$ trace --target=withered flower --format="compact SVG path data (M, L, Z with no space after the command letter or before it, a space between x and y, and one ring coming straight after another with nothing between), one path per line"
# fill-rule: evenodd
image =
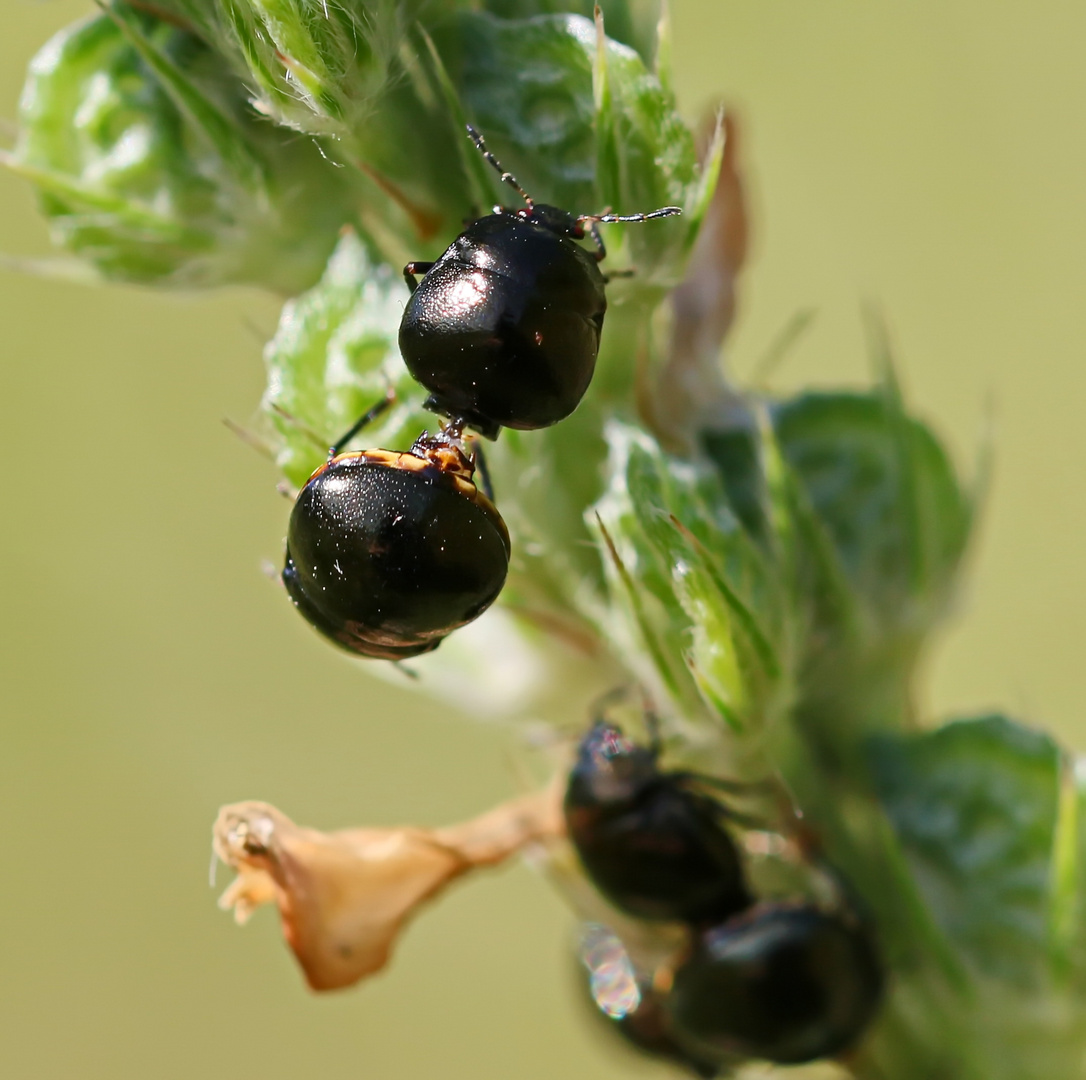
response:
M507 802L467 822L431 830L412 826L346 829L328 833L296 824L274 806L253 800L222 807L212 832L215 855L236 870L238 875L219 900L223 909L233 908L237 923L244 924L257 906L273 902L278 906L284 934L312 989L322 991L347 987L385 967L401 929L419 907L460 876L479 868L497 865L532 845L549 845L563 835L559 788L552 786L537 793Z

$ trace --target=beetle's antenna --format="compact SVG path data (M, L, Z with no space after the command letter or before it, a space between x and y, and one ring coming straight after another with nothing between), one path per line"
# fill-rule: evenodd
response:
M482 136L472 125L466 125L467 131L476 147L486 160L500 175L501 181L509 185L521 195L530 210L534 205L533 200L520 185L514 176L503 168L501 164L487 148Z
M618 223L622 222L631 223L643 222L655 219L681 215L683 211L681 207L668 206L646 213L641 213L629 215L619 215L608 213L597 215L579 215L578 222Z

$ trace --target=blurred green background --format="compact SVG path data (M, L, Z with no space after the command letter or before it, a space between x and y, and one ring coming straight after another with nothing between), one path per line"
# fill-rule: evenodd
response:
M117 1080L341 1078L615 1078L640 1071L587 1023L570 981L569 918L549 888L523 867L455 890L407 933L392 970L359 990L317 999L305 990L269 911L238 932L208 890L209 826L220 803L257 796L314 825L452 821L515 791L507 733L378 682L316 639L259 570L262 559L278 560L287 512L270 466L224 430L221 417L248 418L262 389L260 342L274 327L278 304L253 292L177 297L120 288L93 290L5 273L0 278L0 432L5 470L2 546L0 809L0 1076ZM1019 6L948 0L897 5L869 0L673 0L677 83L691 117L717 95L741 107L756 236L730 359L742 376L796 310L817 308L817 321L772 381L777 390L867 379L860 304L872 300L887 314L912 403L934 419L968 467L989 416L995 416L996 475L961 614L931 659L923 706L935 715L1000 704L1082 746L1080 643L1086 638L1086 500L1082 297L1086 289L1085 8L1062 1ZM7 0L0 38L0 115L12 117L26 61L54 30L90 9L85 0ZM34 255L48 250L27 188L0 175L0 251Z

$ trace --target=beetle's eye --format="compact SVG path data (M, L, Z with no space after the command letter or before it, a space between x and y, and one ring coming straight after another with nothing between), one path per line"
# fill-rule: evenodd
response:
M593 758L597 766L608 766L613 759L622 757L631 752L634 748L633 744L617 729L611 729L602 733L594 749Z

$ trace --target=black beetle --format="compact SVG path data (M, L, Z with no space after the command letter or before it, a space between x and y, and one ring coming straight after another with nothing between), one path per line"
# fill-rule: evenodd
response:
M344 648L363 656L397 660L430 651L449 633L477 617L496 599L505 581L510 553L508 530L494 505L474 484L474 465L460 441L458 429L449 429L436 436L422 435L407 454L377 448L334 455L309 478L299 494L290 519L282 579L296 607L317 630Z
M688 1053L674 1039L670 1030L670 1020L665 1005L665 995L654 986L651 977L637 968L622 941L607 927L594 923L584 926L578 954L586 979L586 986L594 1011L610 1029L642 1053L671 1061L706 1079L718 1076L722 1070L719 1062L702 1055Z
M579 746L577 760L570 774L563 806L569 836L591 881L618 909L640 918L689 922L719 921L751 905L737 847L721 822L730 813L715 799L696 789L714 781L688 773L662 771L658 764L659 748L638 746L626 738L619 728L600 720L591 728Z
M867 928L849 914L825 911L809 903L766 903L700 934L689 958L677 968L667 1001L673 1035L694 1054L732 1053L788 1065L839 1054L854 1044L872 1020L883 994L883 969Z
M471 222L435 263L410 262L403 271L412 293L399 328L399 347L410 373L430 394L425 406L468 424L491 438L503 427L537 430L562 420L576 408L592 379L606 307L605 280L597 264L606 255L597 222L638 222L682 213L679 207L666 207L643 215L579 215L533 201L487 150L482 138L470 125L467 132L488 161L523 198L527 206L516 211L495 206L492 214ZM590 253L576 242L590 235L598 250Z

